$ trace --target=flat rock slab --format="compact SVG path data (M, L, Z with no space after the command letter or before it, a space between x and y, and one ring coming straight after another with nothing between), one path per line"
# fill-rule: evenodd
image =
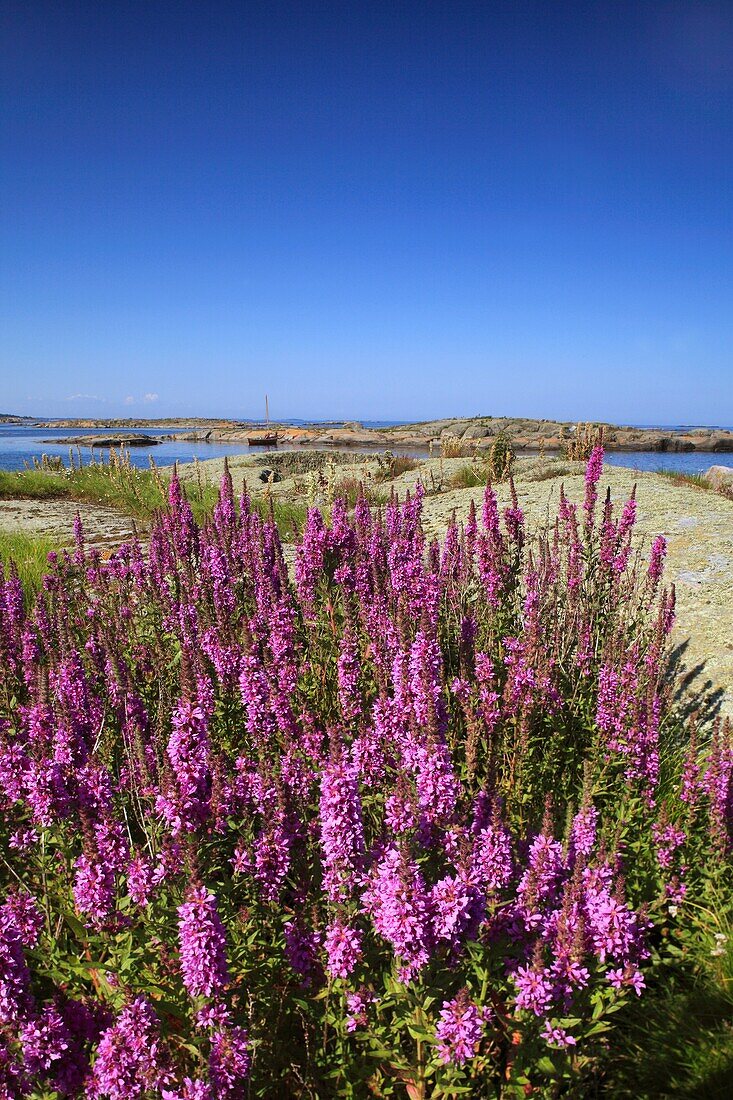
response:
M60 500L0 500L0 530L13 533L22 532L31 535L41 535L57 540L60 546L71 546L74 540L73 527L75 517L78 511L82 521L87 545L111 550L121 543L130 539L133 533L133 522L130 517L111 509L96 505Z

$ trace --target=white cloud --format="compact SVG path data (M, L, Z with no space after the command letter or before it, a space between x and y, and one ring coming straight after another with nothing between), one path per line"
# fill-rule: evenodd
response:
M143 401L146 403L152 403L157 401L159 396L156 392L150 392L145 394L144 393Z
M72 401L83 400L101 402L106 402L106 398L101 396L84 393L77 393L68 396L63 400Z
M131 405L135 403L135 398L131 395L129 395L124 398L124 404L127 405Z

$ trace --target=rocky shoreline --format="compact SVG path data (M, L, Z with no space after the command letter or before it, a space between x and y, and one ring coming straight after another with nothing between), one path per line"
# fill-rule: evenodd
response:
M182 437L173 434L152 436L147 434L119 433L114 435L87 435L64 438L61 442L73 446L98 447L104 449L108 448L154 446L166 441L174 440ZM56 444L60 443L59 439L43 439L41 443Z
M392 449L423 449L428 451L452 440L479 451L489 449L498 436L506 435L517 452L562 452L572 444L578 430L577 425L554 421L488 417L434 421L388 428L366 429L356 424L346 424L341 427L316 425L297 427L276 425L279 443L291 446ZM644 451L661 453L692 452L733 453L733 432L720 429L697 428L684 431L641 429L602 425L606 451L629 452ZM240 443L257 434L253 429L233 425L228 427L214 427L178 435L179 439L204 442Z
M42 427L50 431L69 428L126 431L124 435L75 437L65 442L88 446L148 445L174 439L195 442L244 444L259 434L276 431L279 443L287 446L389 449L415 449L428 453L450 441L478 451L489 449L498 435L508 436L517 452L563 453L574 441L581 426L568 422L540 419L496 417L442 419L390 427L366 428L358 422L307 423L299 426L272 423L266 427L261 422L200 418L140 420L136 419L61 419L50 421L23 421L27 426ZM608 452L704 453L733 453L733 431L708 427L690 427L682 429L648 429L593 423L590 428L603 430L604 446ZM133 428L148 428L155 435L135 435ZM18 422L16 418L7 417L4 422Z

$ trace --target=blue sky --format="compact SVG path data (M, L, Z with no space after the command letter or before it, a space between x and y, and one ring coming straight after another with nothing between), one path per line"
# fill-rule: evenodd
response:
M443 415L509 414L638 422L733 423L733 7L728 3L654 3L336 2L47 2L6 0L0 15L0 410L55 415L260 415L267 391L273 416L405 419Z

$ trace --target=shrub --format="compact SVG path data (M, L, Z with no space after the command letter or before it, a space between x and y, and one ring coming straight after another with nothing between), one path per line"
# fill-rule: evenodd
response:
M183 1098L304 1096L590 1096L598 1083L627 1005L643 993L663 943L678 952L695 931L696 900L730 871L732 750L729 730L718 728L706 752L680 728L663 674L675 594L660 587L665 542L655 541L648 564L630 552L636 505L629 500L619 516L596 500L603 454L592 453L582 508L562 498L554 529L529 541L516 494L502 515L489 488L480 514L450 524L443 545L427 544L421 525L421 490L375 517L360 497L350 521L344 502L335 502L329 523L311 509L290 579L274 522L235 502L228 474L211 518L200 528L175 478L144 555L138 543L122 546L107 563L82 545L57 559L31 612L13 576L0 589L0 791L3 802L0 847L9 874L0 914L0 1027L7 1047L0 1064L6 1094Z
M566 458L571 461L585 461L589 459L594 449L603 445L604 435L604 426L588 423L578 423L574 429L568 429L575 433L564 444L563 451Z
M448 458L466 457L475 454L476 450L476 443L472 440L464 440L451 435L441 437L440 444L441 457Z
M406 455L396 454L389 451L377 456L378 468L374 478L378 482L393 480L402 474L417 469L421 464L419 460Z
M515 454L510 438L501 431L492 442L489 457L489 465L491 480L495 482L503 480L509 476L515 459Z

